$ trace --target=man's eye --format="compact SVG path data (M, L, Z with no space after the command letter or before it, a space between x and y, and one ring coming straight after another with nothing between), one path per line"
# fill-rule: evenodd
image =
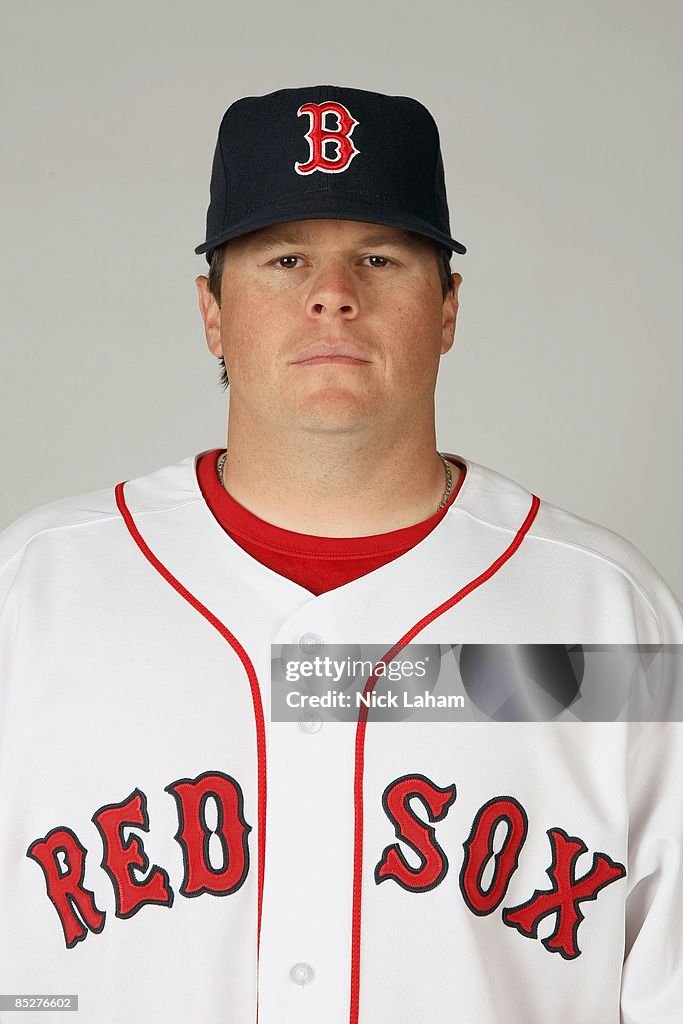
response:
M370 265L377 267L383 267L387 265L391 262L388 258L378 255L371 255L365 258L372 261L382 261L379 263L374 262Z
M293 255L286 255L278 258L274 261L277 269L293 269L293 267L296 262L300 257ZM292 262L285 264L285 261L294 261Z

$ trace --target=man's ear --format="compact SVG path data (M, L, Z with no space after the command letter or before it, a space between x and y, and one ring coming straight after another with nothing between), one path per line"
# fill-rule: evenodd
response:
M194 280L197 287L200 311L204 325L205 335L209 350L217 358L223 355L220 338L220 307L215 297L209 288L208 277L201 275Z
M458 273L452 273L453 290L449 292L444 300L443 307L442 332L441 354L445 354L453 346L458 308L459 308L458 293L459 287L462 281L462 276Z

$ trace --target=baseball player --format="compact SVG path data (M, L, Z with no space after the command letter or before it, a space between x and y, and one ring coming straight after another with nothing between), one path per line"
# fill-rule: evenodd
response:
M619 535L542 501L521 484L435 443L434 392L439 360L452 347L461 278L448 261L466 248L451 235L438 130L428 110L414 99L319 85L240 99L227 110L218 134L204 243L210 276L196 279L209 350L223 361L230 392L227 444L91 494L55 502L23 516L0 536L0 964L1 1022L32 999L37 1021L67 1020L77 1004L81 1022L241 1024L420 1024L454 1021L482 1024L673 1024L683 1019L682 726L668 721L507 720L376 720L366 705L336 719L296 706L288 722L272 714L278 645L304 655L380 644L388 660L405 649L446 651L467 689L485 704L491 674L476 652L511 653L547 644L566 653L587 645L637 645L658 650L683 641L683 611L673 592L643 555ZM369 700L381 675L376 667L363 685Z

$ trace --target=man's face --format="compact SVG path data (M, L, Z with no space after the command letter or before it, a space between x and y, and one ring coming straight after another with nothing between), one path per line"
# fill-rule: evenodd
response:
M358 221L313 219L270 226L229 242L224 264L220 308L209 291L207 277L196 278L209 349L216 356L224 356L231 389L231 413L248 416L254 428L355 433L374 428L390 435L408 423L433 418L433 398L440 356L452 347L460 275L454 275L455 292L443 300L435 247L430 242L399 229Z

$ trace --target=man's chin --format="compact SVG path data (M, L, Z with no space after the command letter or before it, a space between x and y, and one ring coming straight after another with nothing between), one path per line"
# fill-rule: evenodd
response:
M366 427L373 418L373 406L368 400L345 393L332 394L328 392L323 395L309 396L298 404L296 409L291 412L290 423L298 423L302 429L321 433L346 433L359 431Z

